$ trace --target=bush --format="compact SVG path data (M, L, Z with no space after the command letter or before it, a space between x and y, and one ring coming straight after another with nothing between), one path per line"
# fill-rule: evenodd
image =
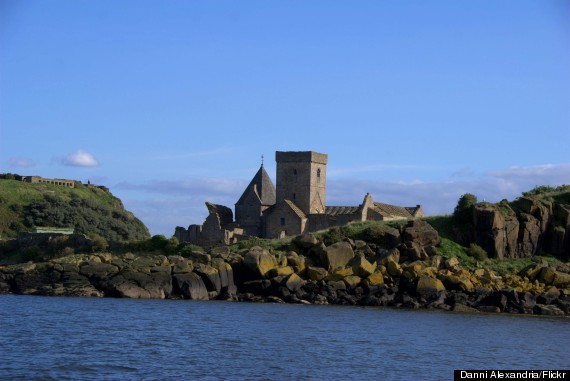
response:
M477 244L471 243L468 249L467 250L467 254L475 259L479 261L482 261L488 259L488 255L486 251L481 247Z
M472 222L472 210L473 206L477 203L477 198L474 194L467 193L462 195L458 201L458 203L454 210L454 216L457 222L461 224L466 224Z
M158 234L151 237L150 242L150 246L151 250L161 250L165 248L168 244L168 240L164 235Z
M94 233L91 237L92 241L91 246L91 251L94 252L103 252L107 250L109 246L109 245L106 239L99 235L95 234Z
M179 240L175 237L170 237L172 238L168 239L166 244L163 249L166 254L171 254L175 253L178 248L180 244Z
M199 246L192 244L184 244L183 246L178 253L180 255L186 258L191 257L192 253L195 252L204 252L204 249Z

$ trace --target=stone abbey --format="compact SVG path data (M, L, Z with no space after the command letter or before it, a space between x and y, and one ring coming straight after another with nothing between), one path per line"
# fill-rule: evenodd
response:
M191 225L187 228L177 227L174 235L182 242L192 243L205 247L231 244L250 237L279 238L311 232L358 221L414 219L425 216L421 206L409 207L402 207L375 202L370 194L366 194L361 205L355 206L326 206L326 175L328 155L311 151L297 152L279 152L275 154L276 162L276 187L262 165L249 184L235 205L235 222L232 210L225 206L206 202L209 213L203 225Z

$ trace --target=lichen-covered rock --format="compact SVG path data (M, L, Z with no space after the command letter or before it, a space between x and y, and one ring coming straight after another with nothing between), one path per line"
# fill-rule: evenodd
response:
M399 277L402 272L402 270L399 264L398 263L391 260L387 262L386 266L388 274L392 276L393 277Z
M365 257L361 256L356 256L352 263L352 269L354 273L362 278L366 278L367 277L375 272L377 265L375 261L372 265Z
M346 266L354 257L354 252L350 243L345 241L335 243L325 248L321 254L321 260L324 265L329 271L337 268L341 268Z
M252 279L257 279L264 278L270 270L277 267L277 262L274 256L272 256L267 250L260 248L262 247L255 246L248 251L245 255L243 261L244 269L251 280Z
M285 266L283 267L273 268L267 273L269 277L288 276L296 272L294 270L291 266Z
M306 282L297 275L293 273L285 279L284 285L287 289L293 292L295 292L305 285Z
M416 293L425 298L431 298L435 296L440 292L446 290L442 283L439 279L427 276L421 276L418 281L416 288Z
M321 267L308 266L306 270L307 278L313 281L319 281L325 279L328 275L328 271L325 269Z
M348 288L353 288L357 286L361 283L362 280L361 277L360 277L356 275L352 275L344 278L343 280Z
M365 280L364 278L363 282L368 285L375 286L383 285L384 283L384 277L382 273L380 272L376 272L372 274L370 274Z
M118 273L119 269L117 266L110 264L99 262L89 262L89 263L80 267L79 273L89 278L94 277L99 279L103 279Z
M298 236L293 239L293 243L300 248L306 250L318 244L318 239L311 233L306 233L308 234L303 234Z
M409 221L402 234L402 238L404 242L413 242L417 243L421 247L432 246L436 246L440 244L441 240L437 231L428 223L424 221L420 220Z
M211 266L202 264L198 264L194 269L194 272L199 275L202 279L206 287L209 292L213 291L220 292L222 287L221 281L218 269Z
M301 255L301 256L296 253L297 252L291 251L287 254L287 260L289 265L293 267L295 273L300 274L304 272L306 267L306 264L305 257Z
M174 275L173 279L175 286L178 291L184 298L194 300L208 300L209 298L208 292L206 287L201 277L195 273L191 272L192 273L178 274Z

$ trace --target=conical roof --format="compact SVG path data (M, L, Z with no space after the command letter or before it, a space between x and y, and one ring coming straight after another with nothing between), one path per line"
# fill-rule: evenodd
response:
M274 186L269 176L262 165L251 181L242 195L236 204L242 204L253 192L261 202L262 205L272 205L276 203L276 191Z

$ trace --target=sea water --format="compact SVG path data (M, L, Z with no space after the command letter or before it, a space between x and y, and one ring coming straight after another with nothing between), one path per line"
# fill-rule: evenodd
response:
M453 369L570 369L570 319L483 314L458 314L449 312L357 307L172 300L140 300L0 295L0 379L15 380L446 380L453 379Z

